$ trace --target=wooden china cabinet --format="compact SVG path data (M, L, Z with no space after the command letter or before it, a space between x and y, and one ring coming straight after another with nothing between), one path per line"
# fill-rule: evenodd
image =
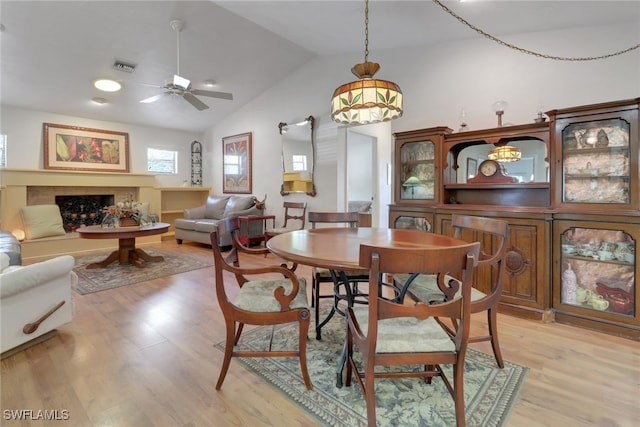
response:
M547 122L454 133L448 128L442 127L395 133L395 163L394 204L390 206L390 227L414 228L437 233L449 233L452 213L487 216L509 221L511 233L507 248L507 278L501 301L501 311L523 317L569 323L640 340L640 298L636 289L636 278L640 273L635 244L640 237L640 196L638 108L640 99L628 100L549 111ZM493 244L482 236L475 236L487 246Z
M637 246L640 239L640 193L638 108L640 99L616 102L550 111L552 138L555 150L555 168L557 172L554 183L553 260L552 276L553 304L556 320L602 330L640 340L640 296L637 289L640 270L637 254Z

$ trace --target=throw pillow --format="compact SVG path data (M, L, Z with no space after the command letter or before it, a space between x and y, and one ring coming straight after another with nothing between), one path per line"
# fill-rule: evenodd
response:
M222 219L224 216L225 208L230 196L209 196L206 203L205 208L205 218L212 219Z
M56 205L33 205L20 208L25 230L26 239L36 239L46 237L57 236L66 234L63 225L63 221L61 216L59 207Z
M225 209L224 216L226 218L232 217L236 214L240 212L248 209L255 205L255 198L252 196L231 196L227 204Z

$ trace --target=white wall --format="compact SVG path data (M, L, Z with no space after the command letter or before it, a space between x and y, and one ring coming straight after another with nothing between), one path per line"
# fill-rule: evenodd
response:
M385 129L378 136L378 212L374 212L374 225L387 226L387 205L392 202L391 188L386 185L386 163L393 164L392 132L396 132L445 125L457 131L461 107L465 109L470 130L496 127L498 121L490 105L502 98L510 104L503 118L504 124L531 124L538 111L640 97L640 55L638 51L604 60L585 62L564 62L525 55L485 39L475 39L417 49L371 50L368 59L380 63L381 69L375 77L391 80L400 85L404 94L404 116L392 122L371 127ZM329 120L330 97L336 87L354 79L349 70L354 64L362 61L362 53L319 58L312 61L225 120L223 124L212 130L212 143L218 147L223 136L250 130L254 131L254 176L260 176L260 181L254 179L254 194L268 194L267 210L280 215L283 198L279 195L280 181L280 151L277 128L279 121L289 122L312 114L319 120L321 129ZM561 56L595 56L616 51L637 43L638 29L635 25L548 32L504 37L506 41L534 50ZM298 195L286 196L287 200L307 200L310 210L330 210L344 206L346 199L346 151L342 145L347 137L339 129L335 134L336 151L330 150L326 138L318 149L316 184L318 195L314 198ZM215 163L219 163L220 148L213 148ZM214 188L220 188L220 179L216 173ZM336 170L326 167L336 161ZM366 127L358 127L360 133Z
M386 185L386 164L392 162L392 132L446 125L458 130L460 109L464 107L470 129L494 128L498 122L490 106L500 98L510 103L502 121L513 124L531 123L540 106L545 110L640 97L640 52L634 52L604 60L585 62L563 62L526 55L496 44L486 38L463 41L419 48L376 51L373 45L368 59L380 63L381 68L376 77L397 82L404 92L404 116L387 124L373 126L378 140L378 172L379 212L374 212L374 224L386 226L387 206L391 201L391 188ZM281 216L283 198L279 193L282 180L281 146L277 123L299 121L310 115L315 116L323 141L317 145L316 198L298 194L286 196L286 200L307 201L310 210L335 210L345 195L346 165L341 159L347 152L338 146L346 140L345 133L329 121L330 98L336 87L354 79L349 70L354 64L362 61L362 51L347 55L316 58L262 94L201 136L124 124L100 122L48 113L19 110L6 106L2 108L2 132L9 135L9 168L42 168L42 122L49 122L117 130L130 133L132 172L145 172L147 146L175 147L184 152L180 163L181 172L175 181L164 185L178 185L189 178L188 156L191 140L197 139L204 144L204 185L211 185L215 194L222 191L222 137L247 132L253 132L253 193L260 197L267 195L267 212ZM504 40L529 49L562 56L594 56L617 51L637 43L639 29L634 25L594 28L508 36Z
M147 148L153 148L179 150L178 175L158 175L156 181L160 186L180 186L186 179L190 184L190 157L191 141L196 140L202 141L201 136L192 133L113 122L100 121L68 116L47 112L28 110L2 105L2 114L1 133L7 134L7 167L14 169L42 169L44 164L43 133L43 123L51 123L124 132L129 134L129 159L130 173L147 173ZM203 147L203 158L208 159L207 147ZM204 183L208 182L205 177L203 172ZM208 160L204 160L205 168Z

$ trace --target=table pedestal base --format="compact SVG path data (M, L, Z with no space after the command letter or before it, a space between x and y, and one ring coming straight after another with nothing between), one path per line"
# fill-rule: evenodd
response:
M119 239L119 248L102 261L90 264L85 268L89 269L104 268L118 260L120 264L131 264L137 267L143 267L145 262L160 262L165 259L161 256L151 256L141 249L135 248L135 238L128 238L124 239Z

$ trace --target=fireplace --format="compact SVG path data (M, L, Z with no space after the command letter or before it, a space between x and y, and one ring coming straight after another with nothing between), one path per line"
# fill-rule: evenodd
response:
M63 224L65 231L69 232L74 231L81 226L100 225L104 217L103 208L114 204L114 194L102 194L100 195L55 195L55 202L60 208L61 215L63 219Z

